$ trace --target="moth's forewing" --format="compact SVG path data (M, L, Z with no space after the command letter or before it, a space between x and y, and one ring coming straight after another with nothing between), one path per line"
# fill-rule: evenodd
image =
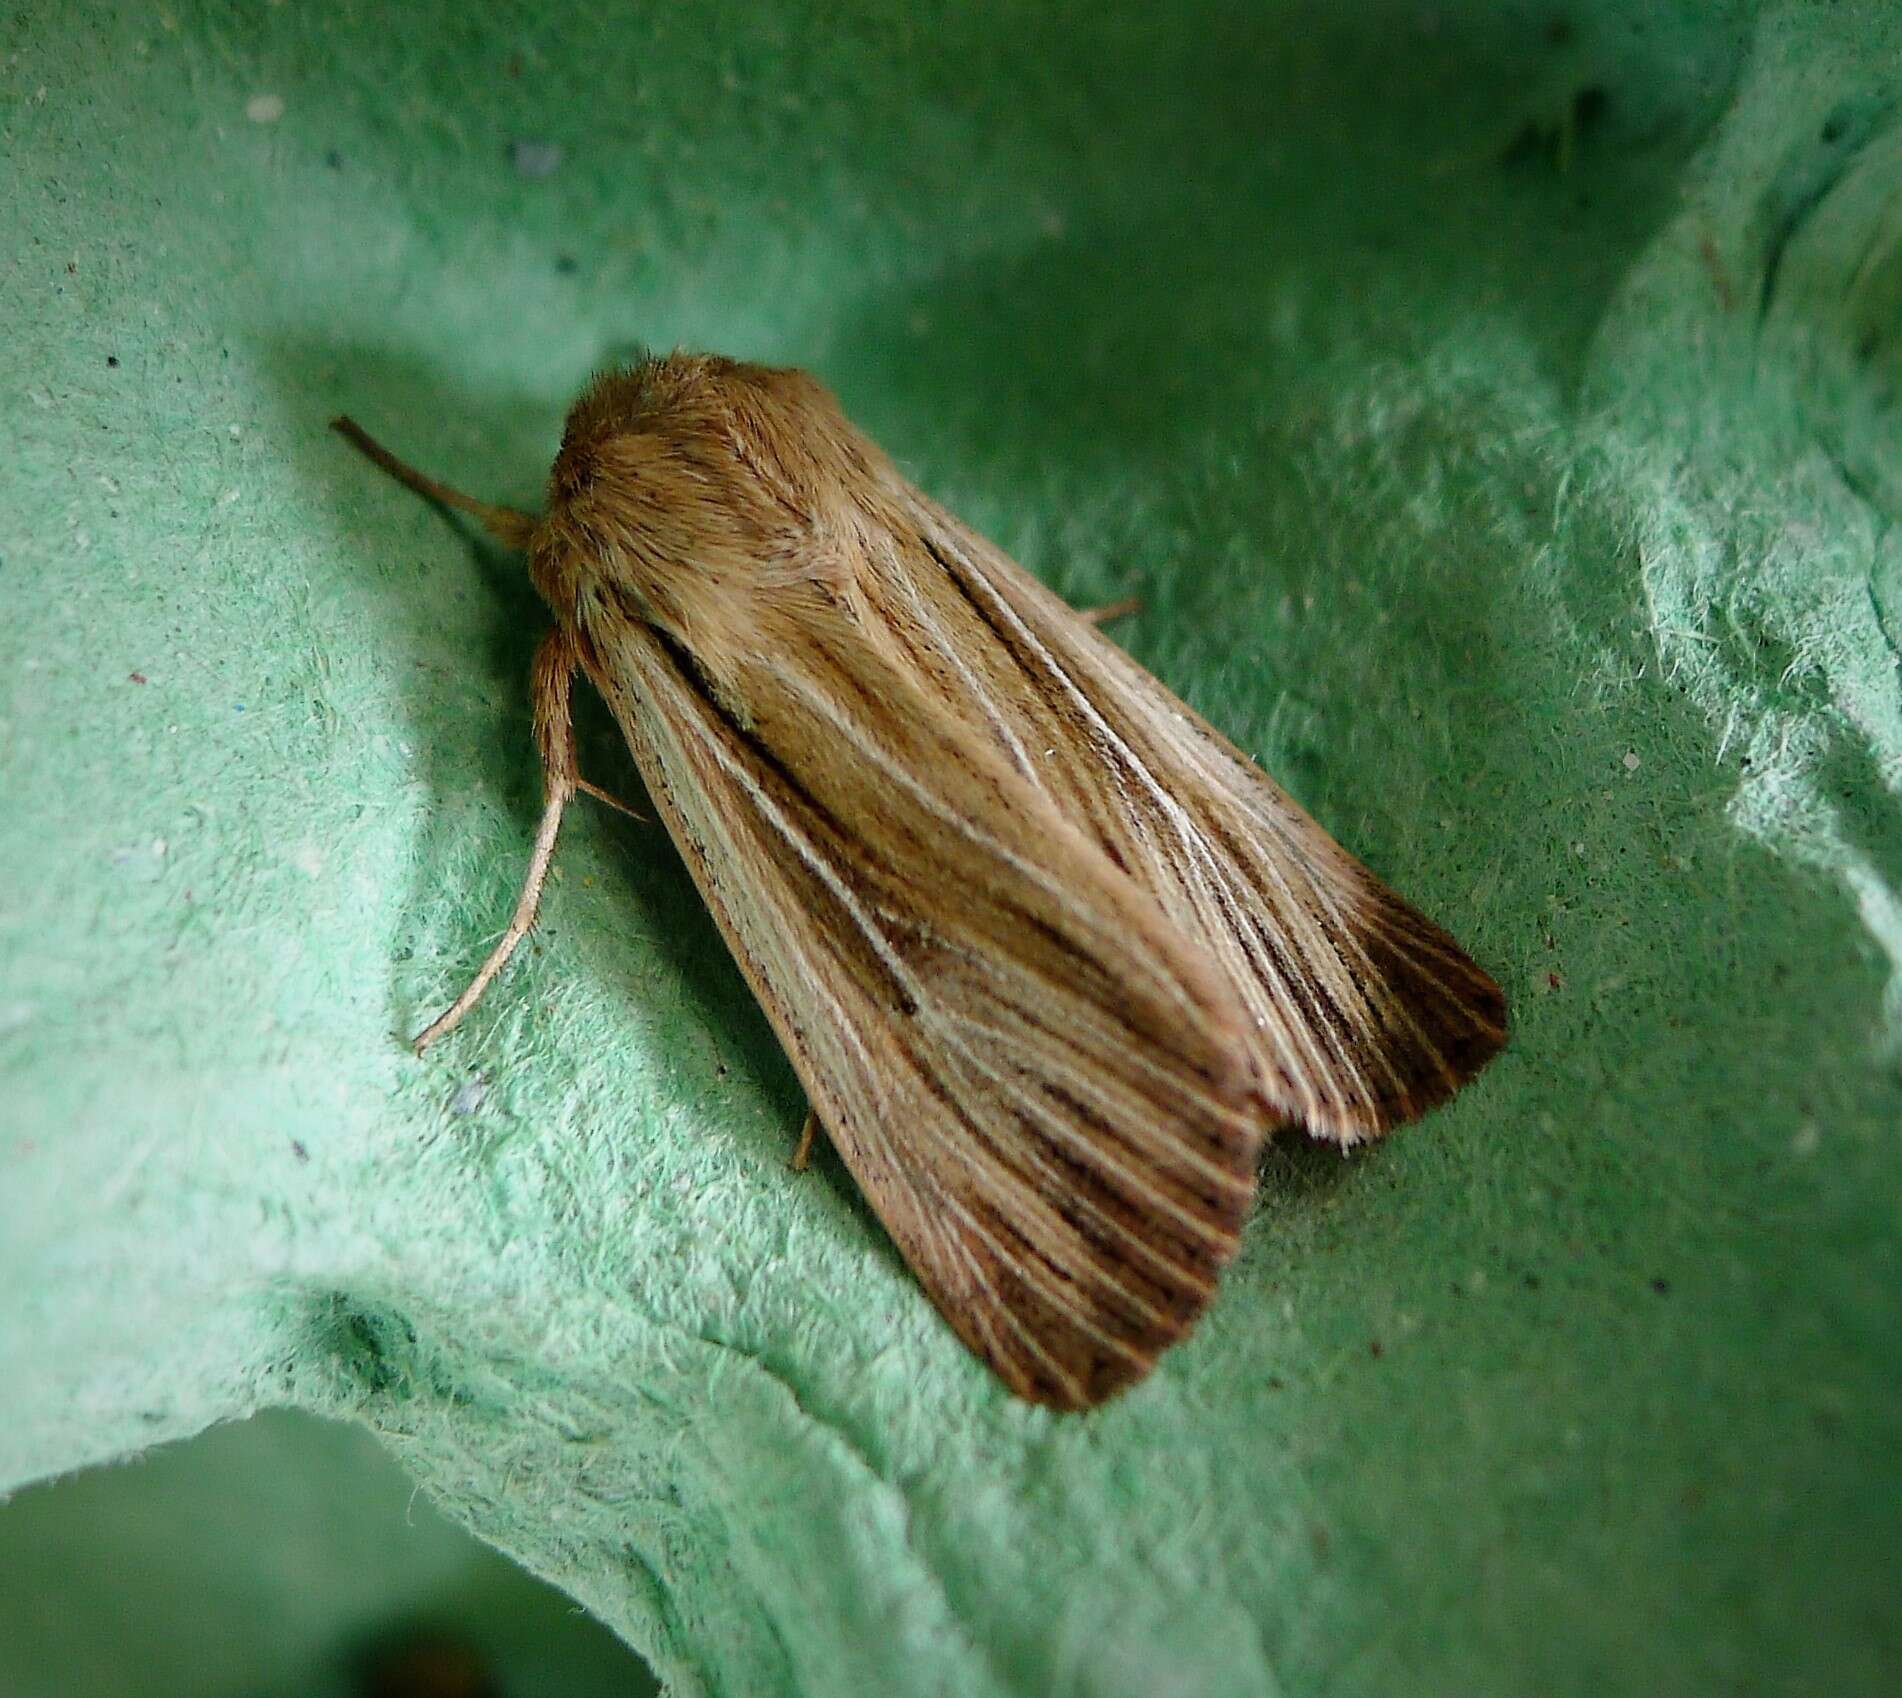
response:
M667 825L841 1156L931 1296L962 1337L1019 1394L1064 1408L1089 1406L1140 1377L1207 1305L1249 1205L1263 1116L1236 1003L1224 982L1163 923L1153 904L1000 763L932 751L934 725L900 679L877 678L892 718L866 731L873 755L815 704L802 724L787 698L743 727L706 694L676 649L632 625L596 644L601 684Z
M920 539L902 558L919 563L899 599L932 608L933 618L907 621L970 670L982 665L989 725L1022 773L1156 898L1173 923L1218 963L1249 1009L1248 1032L1268 1094L1281 1114L1317 1134L1352 1144L1416 1117L1453 1094L1499 1050L1506 1037L1506 1008L1499 987L1451 938L1352 857L1252 762L1134 661L992 545L914 491L906 492L904 530ZM944 676L920 660L920 678Z

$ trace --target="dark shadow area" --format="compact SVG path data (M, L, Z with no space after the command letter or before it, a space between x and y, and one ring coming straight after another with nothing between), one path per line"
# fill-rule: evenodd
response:
M658 1688L636 1655L570 1600L441 1518L367 1432L277 1410L127 1462L30 1489L0 1510L0 1688L13 1698L137 1698L164 1692L210 1698L637 1698Z
M929 282L858 302L831 332L826 372L889 447L1035 486L1050 460L1137 482L1177 463L1183 449L1278 405L1345 332L1375 358L1416 359L1423 341L1476 314L1510 326L1538 353L1545 374L1569 397L1611 295L1677 205L1679 174L1724 110L1746 43L1740 28L1687 76L1680 28L1567 20L1564 7L1471 10L1386 6L1234 9L1202 30L1112 39L1092 88L1092 135L1124 138L1126 169L1106 182L1051 152L1049 182L1024 185L1066 201L1028 248L948 256Z

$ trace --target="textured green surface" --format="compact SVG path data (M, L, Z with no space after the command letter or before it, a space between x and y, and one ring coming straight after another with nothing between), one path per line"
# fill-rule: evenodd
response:
M1194 1694L1877 1693L1902 1656L1898 1262L1902 913L1901 22L1889 4L1182 5L1147 23L1092 5L655 6L626 14L349 2L321 7L40 8L2 23L1 341L0 910L0 1482L24 1482L284 1402L370 1425L449 1514L575 1593L686 1693ZM455 1040L420 1064L398 1044L466 975L508 910L537 808L523 679L540 618L519 572L377 477L322 429L342 406L444 477L532 503L567 399L593 363L634 338L809 363L926 485L1080 602L1141 591L1125 640L1501 974L1518 1015L1514 1048L1456 1107L1361 1159L1277 1150L1243 1255L1203 1330L1132 1397L1083 1421L1013 1405L950 1340L832 1164L785 1172L801 1109L790 1075L658 831L594 812L575 819L536 944ZM583 747L597 780L634 784L595 711ZM561 144L552 174L524 175L519 141Z
M630 1652L565 1598L443 1520L366 1432L275 1410L142 1457L129 1466L100 1469L24 1492L0 1510L0 1691L12 1698L346 1698L361 1691L362 1664L406 1644L447 1639L479 1658L508 1698L637 1698L654 1690Z

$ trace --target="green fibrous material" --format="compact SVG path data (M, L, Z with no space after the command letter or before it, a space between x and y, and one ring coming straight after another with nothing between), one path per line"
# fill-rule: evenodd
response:
M0 1486L20 1485L283 1404L370 1427L448 1515L574 1594L686 1694L1877 1694L1899 1661L1902 983L1902 16L1893 5L1605 0L1532 4L417 6L173 4L28 8L0 23L4 459L0 461ZM508 916L539 806L524 681L542 615L519 568L368 468L323 427L344 408L419 465L486 498L535 506L566 402L595 365L637 341L807 364L916 479L1079 604L1143 597L1117 635L1502 978L1516 1011L1511 1050L1454 1106L1351 1161L1287 1138L1266 1162L1259 1213L1206 1324L1130 1397L1080 1420L1016 1404L952 1340L833 1159L786 1171L804 1107L790 1073L661 831L590 807L572 815L535 939L463 1028L421 1063L401 1043L458 989ZM588 705L584 765L608 789L639 791L604 714Z

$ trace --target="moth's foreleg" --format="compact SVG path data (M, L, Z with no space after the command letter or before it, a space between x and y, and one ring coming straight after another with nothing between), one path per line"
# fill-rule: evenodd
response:
M456 1002L414 1039L413 1048L419 1056L434 1042L455 1028L505 966L534 923L542 890L549 870L564 809L579 787L571 713L571 683L577 660L572 638L559 627L544 639L536 654L530 683L536 742L543 769L545 802L526 876L509 927Z
M1078 611L1078 617L1090 624L1098 626L1139 611L1142 605L1141 598L1132 596L1101 607Z

